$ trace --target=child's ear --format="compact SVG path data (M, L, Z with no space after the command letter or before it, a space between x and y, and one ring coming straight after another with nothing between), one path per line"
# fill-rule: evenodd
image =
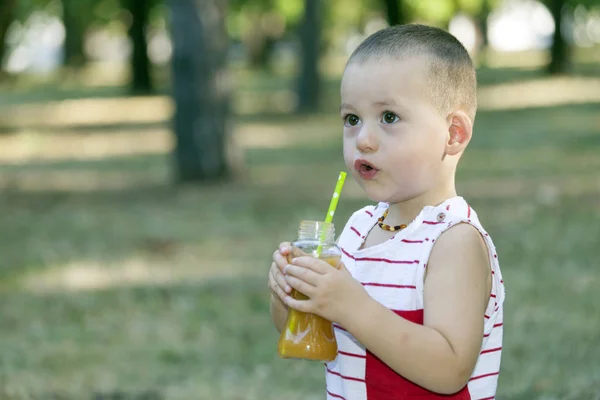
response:
M456 155L462 152L468 144L472 136L473 123L469 117L462 111L452 112L448 117L449 126L448 129L448 135L446 143L446 155Z

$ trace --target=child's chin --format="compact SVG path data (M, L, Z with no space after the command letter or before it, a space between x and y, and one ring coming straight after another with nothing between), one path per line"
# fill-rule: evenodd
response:
M371 190L368 188L363 187L365 193L368 198L372 201L377 203L384 202L386 203L391 201L390 196L383 193L381 191Z
M403 202L411 199L412 197L407 195L403 195L398 193L386 193L380 190L375 190L372 188L362 186L366 195L372 202L381 203L385 203L394 204Z

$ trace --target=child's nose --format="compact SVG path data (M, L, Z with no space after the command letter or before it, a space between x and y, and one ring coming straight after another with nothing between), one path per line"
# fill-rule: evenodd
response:
M356 139L356 149L363 153L368 153L376 151L378 148L378 140L377 135L370 127L365 124L363 124L362 128L359 133Z

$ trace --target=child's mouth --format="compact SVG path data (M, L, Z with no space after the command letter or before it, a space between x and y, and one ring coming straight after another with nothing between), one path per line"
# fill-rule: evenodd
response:
M366 180L370 180L374 178L379 171L375 166L365 160L360 159L355 161L354 166L355 169L361 177Z

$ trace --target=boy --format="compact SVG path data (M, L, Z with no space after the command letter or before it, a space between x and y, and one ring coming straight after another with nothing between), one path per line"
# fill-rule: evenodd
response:
M343 252L341 269L337 270L316 258L300 257L287 264L288 243L282 243L274 254L269 276L272 318L279 332L284 327L288 307L316 314L333 321L339 349L337 359L326 364L327 398L352 400L437 399L491 399L495 397L501 357L504 287L494 246L471 207L456 193L454 180L457 164L471 137L476 108L476 74L467 50L453 36L439 29L420 25L402 25L384 29L368 37L352 54L345 69L341 85L344 159L347 167L369 198L379 204L354 212L337 241ZM289 297L292 287L310 297L302 301Z

